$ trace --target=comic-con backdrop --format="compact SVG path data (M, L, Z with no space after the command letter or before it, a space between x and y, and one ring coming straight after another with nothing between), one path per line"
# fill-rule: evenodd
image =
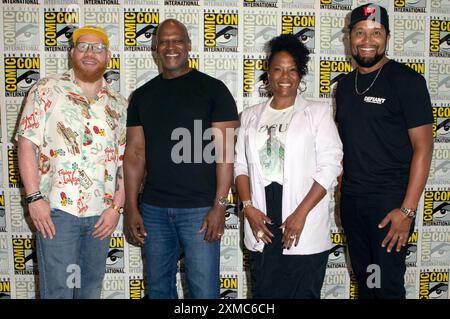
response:
M0 298L36 298L38 289L35 241L27 222L21 195L22 186L17 163L17 149L12 139L23 97L38 79L50 74L64 71L67 67L67 48L74 28L86 24L96 24L104 27L109 35L113 57L103 77L125 96L158 74L158 70L151 53L151 42L158 24L166 18L175 18L185 23L192 39L190 65L223 81L236 99L240 111L267 98L258 77L268 68L262 47L268 40L281 33L294 33L312 52L308 75L304 79L305 97L332 102L334 84L338 78L352 69L350 58L346 57L344 25L350 9L369 2L365 0L70 0L2 0L0 18L0 79L1 128L0 133ZM388 48L389 57L407 65L425 77L433 103L435 145L429 180L420 204L414 234L409 238L405 281L408 298L449 298L450 236L450 0L372 0L388 9L392 31ZM127 243L122 232L122 222L111 238L102 298L144 298L146 282L143 275L140 249ZM221 298L249 298L248 252L242 248L241 222L235 193L230 193L231 203L226 212L226 231L222 239L221 258ZM322 291L322 298L357 298L356 288L345 257L347 241L335 215L335 202L330 202L329 210L334 222L330 238L334 245L330 252L327 271ZM183 264L181 259L178 276L178 290L183 297Z

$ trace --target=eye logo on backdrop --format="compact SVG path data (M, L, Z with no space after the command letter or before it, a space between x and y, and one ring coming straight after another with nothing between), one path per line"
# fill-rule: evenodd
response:
M265 46L273 37L277 36L277 16L275 12L256 11L250 11L248 12L244 12L243 21L244 19L244 27L243 38L244 52L252 52L254 53L259 52L263 53Z
M327 54L344 55L345 53L344 38L345 16L340 12L335 11L331 13L323 13L320 17L320 22L319 26L320 30L319 46L321 54Z
M423 222L423 226L450 226L450 191L446 189L438 190L426 190L424 193L424 201Z
M110 87L117 91L120 91L120 58L119 54L114 54L111 58L108 64L107 69L103 75L104 78Z
M351 71L351 62L342 58L337 58L321 57L319 61L320 72L319 83L319 96L322 98L329 98L335 95L333 91L335 85L339 80L339 79L347 73Z
M435 139L435 143L450 143L450 103L442 103L437 105L433 105L433 114L434 118L433 129L433 135ZM434 155L442 157L441 159L448 158L446 159L450 160L450 154L436 154Z
M70 48L70 44L73 32L78 27L79 19L79 12L74 9L71 11L67 11L63 9L45 8L44 11L44 35L45 51L66 51Z
M124 236L111 236L109 244L109 251L107 256L106 265L106 273L124 273Z
M394 0L394 12L399 12L420 13L426 13L426 9L427 5L426 0Z
M282 13L281 22L282 34L293 34L308 48L311 53L314 53L315 47L315 15L312 13L302 13L294 14L290 13Z
M421 266L444 266L448 265L448 261L450 257L450 233L447 228L443 227L424 227L422 232L421 243Z
M330 268L339 268L346 267L345 258L345 252L347 248L347 239L345 233L341 231L332 231L331 236L331 241L334 246L330 249L327 267Z
M328 9L343 10L348 11L346 10L351 10L352 2L352 0L320 0L320 8L323 9Z
M419 299L448 299L448 293L449 275L448 271L421 271L419 278Z
M393 35L394 41L394 53L401 56L424 56L426 50L425 45L426 37L425 39L426 21L423 19L418 19L415 17L410 17L402 15L396 17L394 21Z
M238 32L239 28L238 23L238 15L237 10L208 10L203 14L204 22L204 51L209 52L238 52Z
M5 50L9 51L30 50L39 51L39 12L37 8L14 8L4 8L3 15L3 41Z
M430 21L430 32L429 49L429 53L430 57L450 57L450 18L444 19L445 18L439 19L432 17Z
M12 54L5 54L4 60L5 80L5 97L24 97L40 77L40 58L38 54L33 54L16 56Z
M153 38L156 34L156 30L159 24L159 11L155 9L147 9L140 7L139 10L132 8L125 8L124 15L124 51L152 51Z
M243 3L244 7L256 7L273 8L277 8L277 0L244 0Z

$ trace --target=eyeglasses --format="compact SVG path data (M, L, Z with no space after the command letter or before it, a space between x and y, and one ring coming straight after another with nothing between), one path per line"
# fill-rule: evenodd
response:
M75 46L77 50L84 53L88 51L90 47L91 48L92 48L93 53L101 53L105 51L106 49L106 45L102 43L81 42L80 42L77 42Z

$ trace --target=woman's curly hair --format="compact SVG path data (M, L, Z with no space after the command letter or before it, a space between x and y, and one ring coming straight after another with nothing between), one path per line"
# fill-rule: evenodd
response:
M300 76L302 77L308 73L308 69L307 64L310 58L309 55L309 51L306 47L295 35L291 34L282 34L272 39L268 42L267 46L269 57L268 56L269 68L274 57L278 52L285 51L289 53L294 59Z

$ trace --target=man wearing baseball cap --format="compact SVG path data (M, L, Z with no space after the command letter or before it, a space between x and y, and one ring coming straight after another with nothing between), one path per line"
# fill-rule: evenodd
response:
M73 45L69 52L73 68L59 75L50 75L39 80L28 94L18 129L18 151L20 173L24 184L29 213L37 232L37 254L39 269L41 298L64 299L100 298L109 247L109 239L118 223L124 201L124 193L122 167L126 129L126 99L108 86L103 76L111 56L108 37L102 28L94 26L84 26L74 31L72 37Z
M344 148L344 170L341 188L341 219L347 238L352 268L357 277L359 298L405 298L404 278L408 239L414 228L415 215L420 197L427 180L433 147L432 128L431 124L433 120L430 97L423 77L411 69L386 57L386 49L389 38L389 17L385 8L374 4L368 4L355 8L350 15L349 32L351 54L358 67L341 79L336 92L336 118Z

